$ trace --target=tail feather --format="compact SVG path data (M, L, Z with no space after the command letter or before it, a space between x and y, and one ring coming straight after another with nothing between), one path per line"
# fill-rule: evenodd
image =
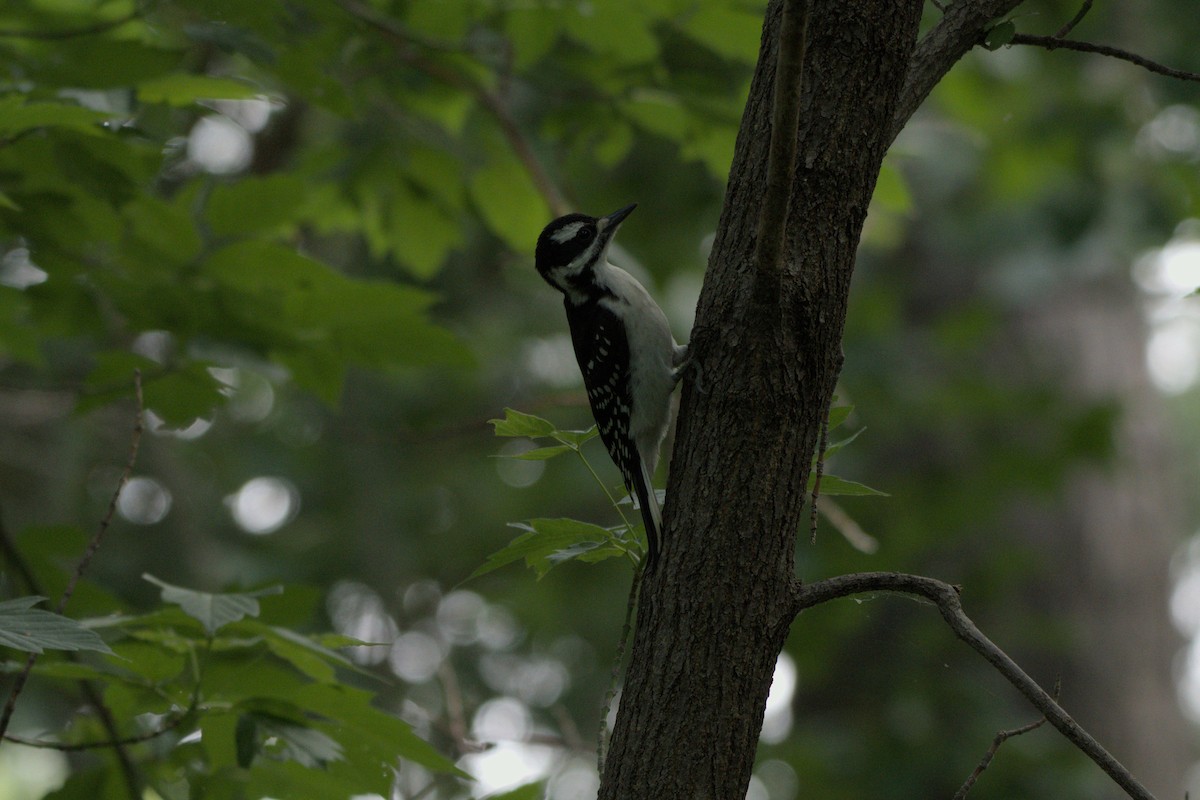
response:
M652 569L657 561L660 549L660 533L662 529L662 512L646 465L642 463L639 470L634 476L634 487L638 500L647 536L648 548L646 567Z

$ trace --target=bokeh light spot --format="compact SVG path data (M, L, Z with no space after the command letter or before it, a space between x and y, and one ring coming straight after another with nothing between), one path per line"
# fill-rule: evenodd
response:
M117 502L118 513L128 521L141 525L152 525L161 521L170 510L172 503L172 494L161 484L153 478L138 476L130 479L122 489Z
M289 481L276 477L263 476L248 480L228 501L235 521L245 532L262 536L276 531L294 517L299 508L299 492Z

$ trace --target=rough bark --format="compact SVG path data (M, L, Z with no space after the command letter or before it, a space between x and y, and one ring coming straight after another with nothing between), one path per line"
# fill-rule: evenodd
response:
M767 10L760 58L741 125L725 201L691 340L704 391L685 385L669 490L663 560L644 582L631 664L599 795L601 800L647 798L744 798L774 667L791 621L794 547L812 455L840 367L840 345L855 251L878 171L891 137L896 105L913 53L921 7L919 0L812 1L796 167L790 202L779 291L761 303L753 292L756 231L766 174L780 1Z

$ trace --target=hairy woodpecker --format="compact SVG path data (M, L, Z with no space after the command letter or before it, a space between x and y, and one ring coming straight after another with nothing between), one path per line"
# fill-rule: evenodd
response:
M599 218L576 213L560 217L545 227L537 242L535 261L537 270L548 283L562 293L573 346L602 441L621 472L627 489L637 495L648 541L648 568L657 561L662 514L651 481L669 420L671 394L686 364L688 349L675 343L663 312L643 286L627 272L607 262L608 249L621 222L635 209L636 203Z

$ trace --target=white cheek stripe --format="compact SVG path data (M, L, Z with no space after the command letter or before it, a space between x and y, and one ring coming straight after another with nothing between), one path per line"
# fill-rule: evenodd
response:
M550 238L557 243L563 243L573 238L583 226L585 222L575 222L569 224L558 230L552 233Z

